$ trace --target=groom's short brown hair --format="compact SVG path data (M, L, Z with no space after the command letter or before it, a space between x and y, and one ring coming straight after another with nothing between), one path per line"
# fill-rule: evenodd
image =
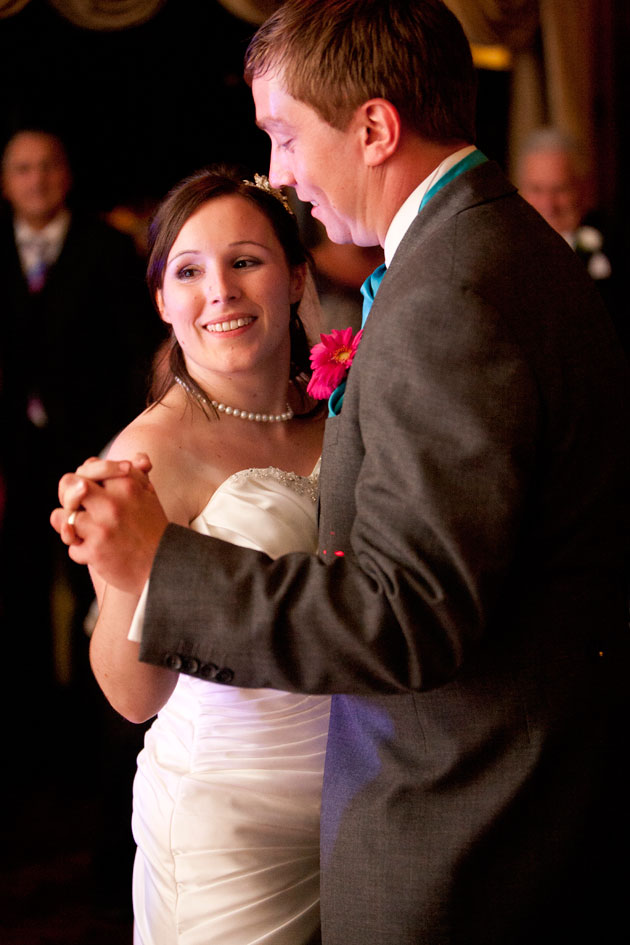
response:
M245 60L245 77L249 81L268 72L280 74L287 93L311 107L333 127L345 129L357 107L371 98L384 98L395 106L407 128L426 139L443 143L457 140L474 141L476 81L469 44L457 17L439 0L288 0L260 28L250 43Z

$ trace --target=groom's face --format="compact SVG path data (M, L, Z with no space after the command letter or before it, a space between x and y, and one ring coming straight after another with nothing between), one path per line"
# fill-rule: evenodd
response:
M354 243L358 245L373 245L377 241L372 233L368 235L362 222L361 177L363 165L356 135L352 125L344 131L334 128L322 119L315 110L288 94L279 78L273 74L266 74L253 79L252 90L256 108L257 124L269 135L271 142L270 181L275 187L288 186L295 188L300 201L312 204L312 215L324 225L331 240L337 243Z

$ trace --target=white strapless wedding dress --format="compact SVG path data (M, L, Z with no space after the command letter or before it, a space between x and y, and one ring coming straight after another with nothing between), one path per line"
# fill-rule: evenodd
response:
M137 846L133 886L136 945L300 945L306 943L319 926L319 813L330 699L268 690L240 689L181 675L173 694L146 735L134 784L133 831ZM233 543L264 551L272 557L292 551L316 550L316 473L307 478L273 469L240 471L223 483L190 527Z

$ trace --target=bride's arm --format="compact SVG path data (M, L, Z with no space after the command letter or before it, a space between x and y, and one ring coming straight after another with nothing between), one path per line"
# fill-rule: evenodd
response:
M95 678L113 708L130 721L140 723L154 716L169 698L176 684L178 676L175 672L139 662L139 644L126 638L138 599L107 584L99 602L99 616L90 643L90 661Z
M136 595L125 593L106 583L91 571L99 606L99 616L90 642L90 662L97 682L110 703L119 713L132 722L140 723L152 717L165 704L176 685L178 674L167 669L142 663L138 661L139 644L126 639L138 600ZM181 469L175 470L167 449L150 432L134 429L133 425L114 442L109 456L113 459L126 457L140 451L148 453L153 463L151 481L169 520L187 526L193 516L178 492L179 485L187 480Z

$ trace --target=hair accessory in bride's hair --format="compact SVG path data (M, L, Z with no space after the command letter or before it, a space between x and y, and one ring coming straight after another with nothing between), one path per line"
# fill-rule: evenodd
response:
M246 179L242 182L250 187L254 187L262 190L274 197L281 202L284 207L291 215L295 215L286 196L282 191L271 186L268 176L255 173L253 182Z

